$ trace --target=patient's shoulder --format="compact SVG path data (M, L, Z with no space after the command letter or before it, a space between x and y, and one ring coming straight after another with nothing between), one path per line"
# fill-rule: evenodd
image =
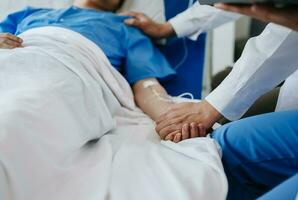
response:
M25 6L22 10L18 11L24 13L24 15L29 15L40 11L44 11L53 10L49 8L43 8L30 6L26 6L26 8Z
M52 10L49 8L43 8L30 6L26 6L23 10L29 11L33 11L46 10Z
M14 17L18 19L21 19L34 13L42 10L45 10L45 8L40 8L29 6L27 6L22 9L15 12L10 13L8 16L9 17Z

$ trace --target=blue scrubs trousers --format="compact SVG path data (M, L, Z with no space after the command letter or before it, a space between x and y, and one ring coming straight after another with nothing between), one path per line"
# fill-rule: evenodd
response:
M221 145L223 153L223 163L229 184L229 188L228 199L237 200L255 199L268 192L278 185L290 178L295 176L298 172L298 110L293 111L279 112L261 115L243 119L235 122L230 123L216 130L212 133L212 137ZM285 191L283 200L287 200L286 195L290 191L298 192L297 181L296 177L296 181L292 181L292 187L287 187L289 191ZM296 189L290 190L294 187Z
M298 200L298 174L296 174L296 175L279 185L269 192L262 196L263 197L258 198L258 200L294 200L297 198Z

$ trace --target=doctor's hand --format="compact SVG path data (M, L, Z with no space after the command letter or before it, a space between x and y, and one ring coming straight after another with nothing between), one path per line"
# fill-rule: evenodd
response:
M127 19L123 22L127 25L136 27L143 31L145 34L153 38L165 38L175 34L174 30L171 24L170 23L166 23L162 24L154 22L154 21L144 14L135 12L127 12L129 13L124 13L121 15L131 16L132 18Z
M0 33L0 48L11 49L19 47L22 47L22 43L24 41L20 38L16 36L9 33Z
M166 139L172 140L173 135L179 135L176 137L181 137L180 141L181 140L187 139L191 137L197 137L201 136L202 137L206 136L207 132L217 121L223 117L214 107L205 100L198 103L181 103L173 105L170 110L166 113L160 116L156 121L157 126L156 127L157 132L163 140Z
M214 5L216 6L214 7L228 11L235 12L249 16L260 20L266 22L272 22L281 25L285 26L295 31L298 31L298 7L289 7L277 8L273 6L263 5L257 5L257 4L250 6L243 5L239 6L240 5L225 4L219 3Z

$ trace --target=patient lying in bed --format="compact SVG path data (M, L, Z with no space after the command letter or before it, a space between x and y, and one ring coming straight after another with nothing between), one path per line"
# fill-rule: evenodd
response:
M22 39L16 36L30 29L41 27L50 26L60 27L72 30L84 36L101 48L114 68L120 72L132 86L135 96L136 101L140 108L153 119L154 119L167 110L172 103L171 102L166 92L156 79L165 79L175 74L165 58L146 36L136 29L124 25L123 21L125 17L116 15L111 13L120 7L124 0L99 0L95 1L83 0L76 0L73 6L63 9L41 9L29 7L21 11L9 15L0 25L0 48L11 48L22 47Z
M117 0L76 1L74 6L61 10L28 8L22 11L9 15L0 25L0 68L0 200L21 200L25 199L36 200L84 200L88 199L111 200L150 200L179 199L183 200L200 199L224 199L227 191L227 186L216 144L212 140L207 138L174 145L169 142L161 143L154 130L154 122L135 106L134 98L140 108L154 120L173 104L163 87L158 83L157 78L166 78L174 74L168 63L160 52L151 44L150 40L137 30L123 25L124 17L115 15L108 11L115 10L121 2Z

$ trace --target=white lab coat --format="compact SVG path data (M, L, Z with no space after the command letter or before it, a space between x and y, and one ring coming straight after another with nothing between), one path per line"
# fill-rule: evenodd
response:
M231 73L223 82L219 87L206 97L206 100L227 118L231 120L239 119L248 109L256 99L286 79L298 69L298 33L281 26L273 24L269 24L260 36L250 39L247 43L240 59L235 64ZM241 15L234 14L219 10L213 7L196 3L194 6L169 21L179 37L187 36L191 39L196 39L201 32L207 31L224 23L232 21L236 19ZM281 110L298 109L298 83L297 85L298 75L293 75L287 80L285 85L282 87L278 102L277 108ZM294 89L296 92L292 92Z
M201 32L206 32L226 23L240 19L241 15L233 13L220 10L211 6L205 5L200 5L197 1L193 6L171 19L169 21L175 31L175 32L178 37L182 37L186 36L195 41Z

